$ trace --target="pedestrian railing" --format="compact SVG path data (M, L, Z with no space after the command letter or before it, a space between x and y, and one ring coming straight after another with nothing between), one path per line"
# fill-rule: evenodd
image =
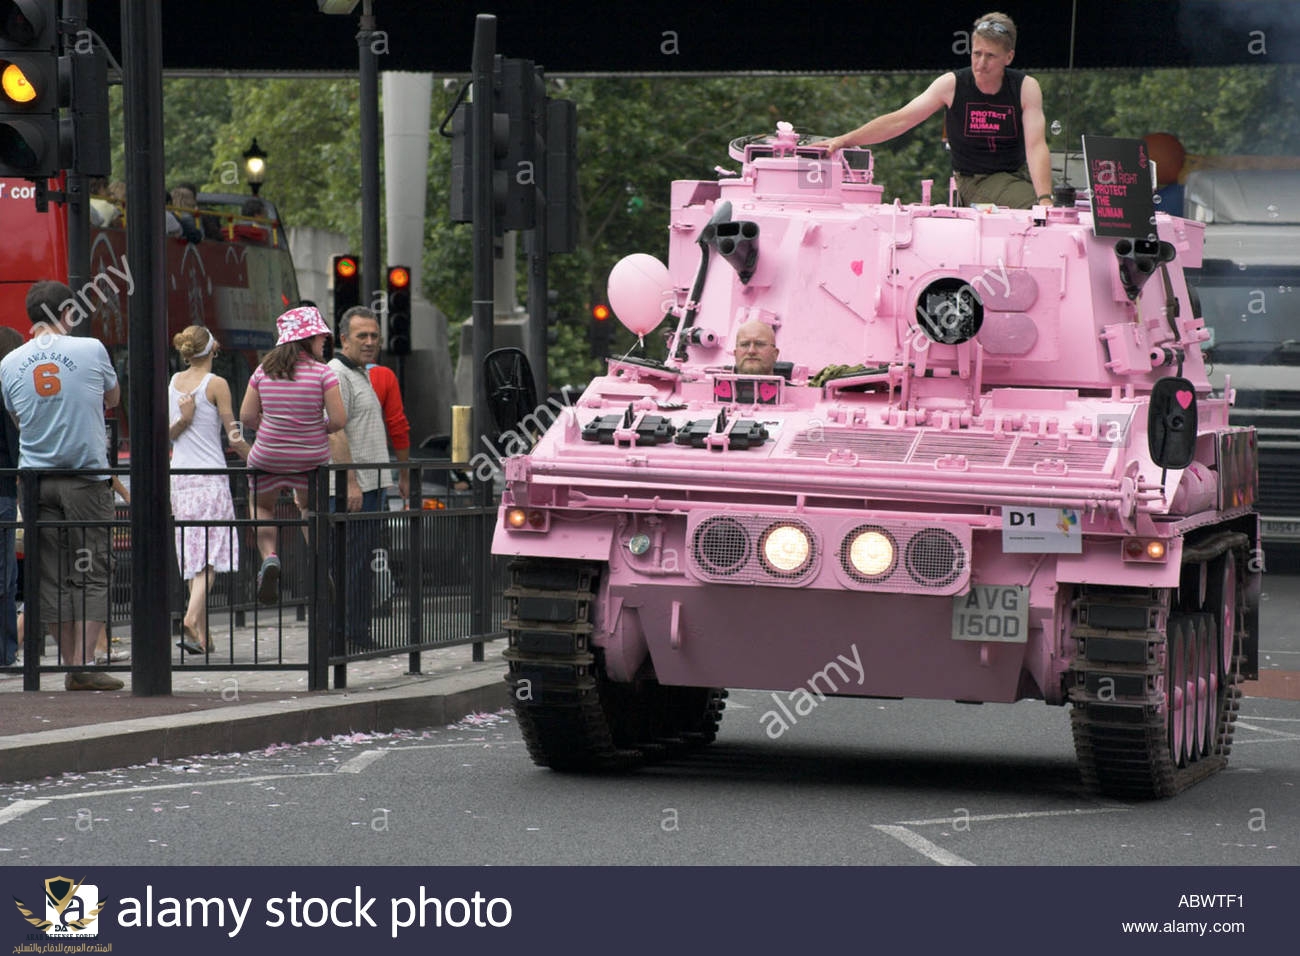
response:
M149 591L169 607L173 638L165 652L173 671L306 670L309 689L327 689L331 667L335 688L346 687L349 661L409 654L409 673L419 673L421 652L469 643L475 660L482 660L484 642L502 638L504 561L489 554L497 507L491 495L473 491L426 496L417 490L405 501L381 502L382 511L347 512L345 491L330 506L329 476L350 471L403 468L411 472L411 488L420 489L420 471L428 461L328 465L310 475L305 517L287 492L279 498L271 523L277 527L281 577L273 603L258 603L256 580L261 561L255 529L268 523L253 516L248 485L259 477L252 469L176 469L173 474L222 474L230 483L236 518L222 521L172 520L173 534L168 541L170 575ZM127 643L133 617L133 559L145 542L132 543L130 508L119 501L113 520L98 522L53 522L41 520L37 483L44 472L21 471L20 520L0 521L0 527L18 530L22 569L20 590L26 610L19 639L24 651L24 690L39 690L41 675L76 670L129 670L129 654L164 653ZM84 611L61 600L53 621L40 612L40 549L59 532L58 549L71 555L57 586L60 597L77 597L99 561L111 566L106 634L100 663L74 666L64 660L56 642L48 653L43 634L57 634L65 618L84 619ZM213 575L203 605L211 650L193 654L178 645L189 636L183 629L188 592L177 561L177 537L197 534L206 543L212 528L229 537L237 568ZM110 474L127 475L126 468L109 468Z

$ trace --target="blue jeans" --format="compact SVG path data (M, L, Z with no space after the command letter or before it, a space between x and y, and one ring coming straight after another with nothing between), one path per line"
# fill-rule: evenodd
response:
M0 528L0 665L10 665L14 663L18 649L18 639L16 619L17 565L15 550L16 529L12 527ZM17 513L16 498L0 496L0 521L14 521Z
M346 531L346 566L344 570L345 594L344 636L353 649L362 649L371 645L369 626L372 614L372 596L375 573L371 563L375 559L374 550L378 545L378 520L349 521ZM361 512L379 512L382 499L382 489L363 492ZM330 499L330 512L337 512L336 499L333 495Z

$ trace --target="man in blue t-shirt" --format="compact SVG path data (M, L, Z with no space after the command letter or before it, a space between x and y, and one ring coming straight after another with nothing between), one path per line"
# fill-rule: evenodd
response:
M824 142L830 153L847 146L869 145L889 140L915 127L940 109L945 109L945 124L961 203L989 203L1016 208L1052 204L1051 160L1046 141L1041 86L1031 75L1008 68L1015 53L1016 27L1009 16L994 11L976 20L971 36L971 67L938 76L925 91L899 110L877 117L857 129Z
M118 405L120 391L116 373L105 348L99 340L67 334L86 314L71 289L61 282L35 282L26 298L26 309L32 325L32 338L0 360L0 382L5 406L19 426L20 467L52 470L108 468L103 410ZM40 608L42 622L58 635L62 664L71 667L84 666L102 640L108 616L110 527L114 514L113 495L107 474L44 474L39 478ZM67 690L118 690L124 683L107 673L73 670L64 677ZM104 524L74 528L49 527L51 521Z

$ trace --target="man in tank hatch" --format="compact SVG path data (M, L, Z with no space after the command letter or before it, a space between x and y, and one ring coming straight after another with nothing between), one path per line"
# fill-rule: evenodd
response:
M1013 208L1052 204L1051 162L1046 139L1041 87L1033 76L1008 68L1015 54L1016 27L1009 15L993 11L976 20L971 36L971 66L939 76L925 91L898 110L876 117L857 129L823 142L832 154L843 147L877 144L901 135L942 109L961 203L990 203Z
M760 320L752 320L743 324L737 329L734 353L734 367L736 372L749 375L772 375L780 352L775 343L775 333L771 326Z

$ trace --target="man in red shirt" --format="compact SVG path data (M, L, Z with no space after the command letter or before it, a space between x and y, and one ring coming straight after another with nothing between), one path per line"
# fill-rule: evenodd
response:
M388 440L398 461L405 462L409 460L410 438L410 426L406 416L397 378L392 370L382 365L370 364L367 368L372 386L381 404ZM404 502L409 498L409 469L402 468L399 472L399 491Z

